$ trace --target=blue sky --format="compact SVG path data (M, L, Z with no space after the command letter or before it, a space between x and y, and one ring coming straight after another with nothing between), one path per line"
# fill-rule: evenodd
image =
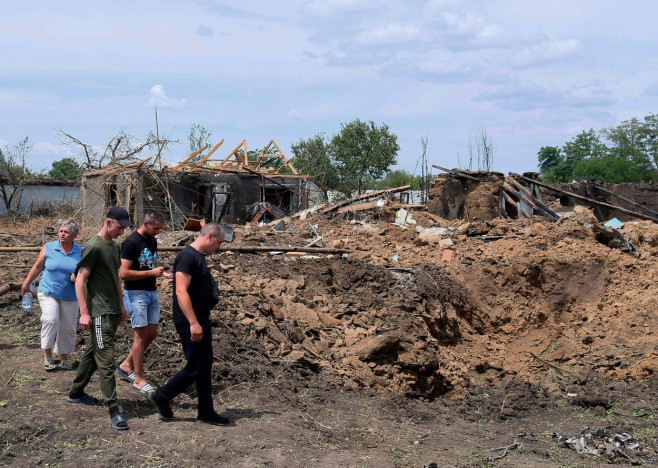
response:
M0 29L0 147L12 146L27 135L33 145L29 163L32 170L48 169L53 161L69 156L71 149L60 144L59 129L100 147L121 129L141 139L155 128L154 107L157 103L160 135L182 141L162 157L177 162L187 155L187 136L193 122L212 130L212 141L226 140L216 155L226 155L245 138L250 149L262 148L273 138L289 157L291 144L322 132L329 137L354 118L388 124L401 143L397 167L413 172L421 152L420 137L428 135L428 163L449 167L468 167L468 137L485 128L495 147L493 169L503 172L537 170L536 154L541 146L562 144L584 130L601 128L658 111L658 34L654 31L658 5L655 1L453 0L289 0L285 2L246 0L241 2L164 0L61 2L27 0L3 4Z

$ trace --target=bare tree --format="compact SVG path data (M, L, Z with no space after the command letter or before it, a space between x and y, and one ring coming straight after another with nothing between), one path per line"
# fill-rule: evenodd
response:
M469 138L468 144L470 157L469 164L469 170L472 170L473 155L474 151L477 151L477 169L479 170L490 171L493 165L494 152L493 142L485 127L480 127L482 128L474 130L472 135Z
M426 136L421 136L421 144L422 152L420 161L421 169L421 181L420 185L421 195L421 204L427 204L429 197L431 175L429 171L427 159L427 153L428 135L424 135Z
M134 136L129 134L122 128L117 134L111 137L104 147L95 146L85 142L62 130L59 131L62 144L76 148L79 156L83 161L82 165L84 169L89 170L99 169L107 165L126 163L137 160L141 152L146 149L153 147L160 150L157 137L150 130L144 142L137 140ZM162 140L160 146L164 142L169 143L167 140Z
M475 148L475 145L473 140L473 136L469 136L468 144L469 160L468 166L468 170L471 171L473 170L473 160Z
M7 145L4 152L0 150L0 196L5 206L8 215L15 221L19 212L24 186L26 182L32 175L27 167L27 158L32 148L28 138L26 137L15 145L10 148Z

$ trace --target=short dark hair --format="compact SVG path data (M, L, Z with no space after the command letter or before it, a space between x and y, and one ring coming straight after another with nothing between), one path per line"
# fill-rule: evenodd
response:
M200 231L200 235L202 236L206 235L211 234L216 237L218 237L221 233L222 237L224 234L223 230L219 224L215 223L208 223L203 226Z
M149 224L157 222L162 223L164 224L165 220L163 213L157 210L150 210L146 215L144 219L144 221L149 223Z

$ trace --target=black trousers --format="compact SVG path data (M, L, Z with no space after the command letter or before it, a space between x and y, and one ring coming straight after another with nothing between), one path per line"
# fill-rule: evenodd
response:
M192 383L196 384L198 399L198 418L209 418L215 414L212 397L212 387L211 374L213 359L211 324L207 323L200 323L203 330L203 339L199 342L191 342L190 326L186 324L176 326L187 362L186 366L177 373L163 386L158 389L156 398L170 400L186 390Z

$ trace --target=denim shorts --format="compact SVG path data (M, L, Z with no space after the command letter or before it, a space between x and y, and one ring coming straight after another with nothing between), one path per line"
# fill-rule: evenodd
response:
M124 290L123 295L124 305L130 318L132 327L137 328L144 327L150 324L159 324L160 309L157 291L133 290Z

